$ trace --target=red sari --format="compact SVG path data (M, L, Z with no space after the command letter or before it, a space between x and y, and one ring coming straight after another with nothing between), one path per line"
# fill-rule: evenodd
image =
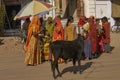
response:
M85 18L85 16L81 16L78 23L78 27L80 27L84 25L85 23L86 16Z
M90 30L90 38L91 42L92 54L95 54L97 50L97 33L96 26L93 19L90 18L89 20Z
M85 16L81 16L78 23L78 27L75 29L77 29L77 33L78 35L82 35L83 36L84 31L83 26L85 23L86 16L85 18Z
M110 23L109 22L105 22L104 24L103 22L103 26L105 30L104 36L103 39L104 44L105 43L110 43Z

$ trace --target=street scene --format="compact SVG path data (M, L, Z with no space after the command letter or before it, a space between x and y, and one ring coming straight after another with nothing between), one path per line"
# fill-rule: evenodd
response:
M119 52L120 46L120 9L119 11L120 5L120 0L1 0L0 3L0 64L0 80L120 80L120 60L119 56L120 50Z
M24 61L25 53L23 49L23 45L20 43L18 43L14 37L1 37L0 39L2 40L0 44L0 63L0 80L53 80L52 73L49 60L37 66L26 66L26 64L24 64ZM88 61L90 60L81 61L82 67L84 66L85 70L81 73L83 74L79 74L79 72L76 74L71 73L71 69L73 69L72 64L72 62L66 63L68 64L62 63L64 64L59 64L60 71L63 72L63 76L62 77L57 79L58 80L102 80L119 80L120 78L119 73L120 75L120 60L119 56L120 56L119 52L120 48L119 46L120 42L120 38L119 33L111 33L111 45L113 48L111 54L107 53L103 53L99 58L95 59Z

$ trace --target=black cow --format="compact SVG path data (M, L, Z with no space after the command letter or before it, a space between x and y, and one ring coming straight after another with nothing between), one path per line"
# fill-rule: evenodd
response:
M82 59L83 47L83 43L84 43L82 38L80 37L79 36L76 40L72 41L65 41L61 40L52 42L50 45L50 50L54 57L54 61L51 61L51 68L53 72L53 77L56 78L55 73L55 67L57 71L59 76L61 77L61 74L58 67L58 59L61 58L65 60L63 61L69 60L67 59L72 59L73 61L73 65L75 66L77 59L78 61L78 66L81 66L81 61L80 60ZM73 72L76 73L76 71ZM80 72L81 74L81 69Z

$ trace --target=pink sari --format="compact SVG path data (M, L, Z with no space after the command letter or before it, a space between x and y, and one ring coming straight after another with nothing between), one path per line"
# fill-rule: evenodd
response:
M102 34L100 34L98 38L98 50L100 53L104 52L104 47L102 39Z

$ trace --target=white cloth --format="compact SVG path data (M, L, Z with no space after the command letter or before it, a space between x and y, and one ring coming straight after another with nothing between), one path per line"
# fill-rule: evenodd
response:
M80 27L76 27L76 33L79 34L83 35L84 30L82 26Z

